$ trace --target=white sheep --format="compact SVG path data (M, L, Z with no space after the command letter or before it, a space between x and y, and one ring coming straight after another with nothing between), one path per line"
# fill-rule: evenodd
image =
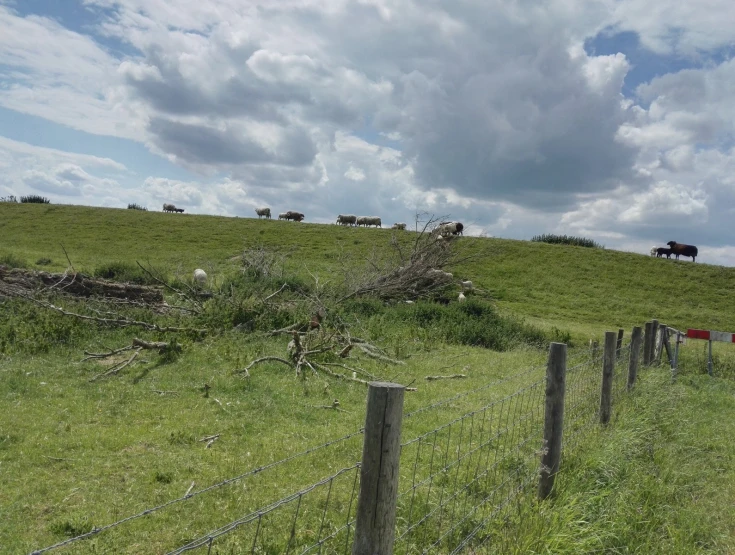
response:
M468 291L474 290L473 289L473 285L472 281L468 281L462 281L461 283L463 290Z
M280 220L284 220L288 219L288 213L279 213L278 219Z
M462 235L463 233L464 225L460 222L442 222L431 232L441 236L446 237L452 235Z
M351 214L345 215L340 214L337 218L337 224L344 225L355 225L357 220L356 216Z
M656 256L657 254L657 248L656 246L652 246L650 252L650 256Z
M363 225L367 227L374 225L377 227L382 227L382 222L380 217L370 216L361 216L356 218L356 224L359 226Z
M207 279L207 275L204 270L200 269L195 269L193 276L194 276L194 279L198 284L203 285L206 283Z
M260 208L255 208L255 211L259 218L259 219L265 215L266 219L271 219L271 211L269 207L262 207Z
M464 302L466 301L466 297L465 296L461 291L458 296L458 302Z
M407 226L407 224L405 223L394 223L392 227L392 229L397 230L406 230Z

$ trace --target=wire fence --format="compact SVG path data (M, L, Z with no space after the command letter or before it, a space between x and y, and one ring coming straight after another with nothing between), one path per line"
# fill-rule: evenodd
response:
M459 553L493 541L492 524L534 491L539 475L540 458L544 444L544 417L546 386L545 366L536 366L405 413L400 465L396 510L395 553ZM246 479L251 479L289 464L296 465L290 475L293 485L308 457L317 457L324 462L333 457L339 467L295 491L247 509L255 501L237 499L238 515L222 511L220 524L178 540L176 548L166 547L171 555L192 551L250 553L350 553L355 531L361 466L360 445L363 429L216 483L31 553L39 554L72 545L128 523L178 505ZM566 385L563 452L568 453L578 448L599 421L600 395L603 355L581 349L570 356L566 372ZM613 378L613 404L625 394L630 345L619 348ZM216 500L197 511L207 511L207 523L219 518ZM445 414L472 401L475 407L450 417ZM195 519L203 513L192 511ZM434 411L434 418L426 418Z
M410 440L402 445L401 466L410 472L409 485L398 493L398 531L395 551L409 553L426 553L436 549L446 552L475 537L482 529L482 525L518 493L518 481L538 471L538 451L541 446L545 382L542 378L507 396L483 406L429 432Z

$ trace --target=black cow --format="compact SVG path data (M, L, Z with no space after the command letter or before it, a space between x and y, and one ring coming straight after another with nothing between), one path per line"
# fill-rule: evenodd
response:
M694 263L697 255L698 255L698 251L697 247L692 245L680 244L674 241L670 241L666 244L671 247L672 255L673 253L678 261L680 255L693 258L692 259Z

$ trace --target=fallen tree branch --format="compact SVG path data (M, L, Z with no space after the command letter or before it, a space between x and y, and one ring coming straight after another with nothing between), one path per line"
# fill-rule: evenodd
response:
M455 374L453 375L447 375L427 376L426 375L425 380L432 381L450 379L458 379L467 378L468 376L464 374Z
M164 287L172 291L185 298L197 306L197 308L200 312L202 310L202 306L196 297L195 292L190 288L193 294L187 294L175 288L163 280L162 280L151 271L147 269L136 260L136 264L152 279Z
M261 302L264 303L266 302L275 296L282 292L287 285L285 282L277 291L271 294L262 300Z
M376 350L370 349L371 345L369 344L358 343L356 346L368 356L375 359L392 364L399 365L405 365L405 362L390 358L382 354Z
M365 385L369 385L369 382L365 380L359 378L348 376L331 371L329 368L318 363L312 363L315 365L321 370L331 376L338 379L342 379L346 380L351 381Z
M331 405L310 405L314 408L316 408L329 409L347 413L350 412L341 408L340 409L340 404L338 400L336 399L335 398Z
M107 371L103 373L96 375L88 381L93 382L99 379L107 376L116 374L123 369L132 364L139 354L142 349L141 347L137 347L132 356L127 360L120 363L116 364Z
M379 378L363 369L356 367L350 367L344 364L338 363L334 363L324 362L320 364L327 366L336 366L341 367L349 371L362 374L367 376L375 381L380 381L380 378Z
M58 291L71 296L86 298L98 298L102 300L108 300L112 299L143 302L149 305L160 305L164 301L161 289L157 287L117 282L92 277L78 273L69 274L68 270L62 274L56 274L40 271L15 268L11 269L0 265L0 293L5 295L26 296L40 289L52 291Z
M233 373L244 373L246 378L250 378L249 370L255 365L263 362L270 361L275 361L280 362L292 368L293 368L293 364L290 362L280 357L272 356L267 356L259 358L253 361L244 368L236 371Z
M72 312L56 306L48 302L39 300L28 295L20 294L16 294L42 307L59 312L63 315L77 318L83 320L92 321L103 324L121 327L140 327L150 331L167 332L194 332L201 335L207 334L208 330L204 329L186 328L167 326L161 326L147 322L122 318L107 318L90 316Z

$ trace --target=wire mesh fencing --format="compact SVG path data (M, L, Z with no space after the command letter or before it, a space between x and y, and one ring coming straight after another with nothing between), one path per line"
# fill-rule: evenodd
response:
M449 552L474 538L490 518L519 492L519 484L535 476L538 469L538 455L541 439L545 379L541 378L502 398L491 402L421 435L403 443L401 453L402 485L398 497L398 526L395 552L408 553Z
M549 394L545 366L535 366L404 413L398 472L394 552L398 554L468 552L493 541L495 525L513 511L530 506L527 496L535 495L540 473L541 457L549 444L545 434L546 398ZM185 528L186 536L155 545L154 551L178 554L187 552L218 553L350 553L356 533L361 469L360 449L365 431L360 430L165 502L33 553L41 553L69 546L117 528L170 511L179 511L160 521L164 525L185 516L192 519L192 525ZM599 428L602 378L605 352L578 350L566 359L562 452L569 453L579 449L585 438ZM613 406L626 394L631 344L615 348L611 395ZM115 537L94 549L116 544Z
M66 548L66 552L96 552L100 549L107 550L135 552L134 545L145 546L142 552L181 553L190 551L252 553L307 553L319 548L324 552L342 553L353 529L357 487L359 483L359 462L363 433L361 429L280 459L248 470L237 475L147 508L52 545L32 551L33 555ZM187 536L171 535L165 532L167 528L180 527L181 523ZM161 532L151 532L151 519L156 519ZM94 544L84 541L95 538Z

